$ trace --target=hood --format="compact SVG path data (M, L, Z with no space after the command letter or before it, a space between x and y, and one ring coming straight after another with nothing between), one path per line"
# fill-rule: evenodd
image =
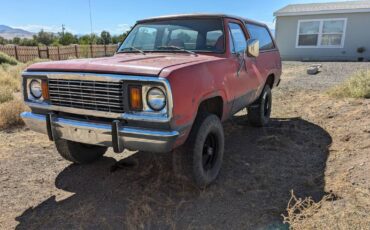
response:
M46 71L69 72L83 72L106 73L113 73L134 75L157 76L161 73L162 70L166 68L186 64L203 62L213 58L211 56L201 55L196 56L185 54L148 54L144 55L135 53L128 53L124 54L117 54L111 57L67 60L37 63L32 65L27 68L27 71Z

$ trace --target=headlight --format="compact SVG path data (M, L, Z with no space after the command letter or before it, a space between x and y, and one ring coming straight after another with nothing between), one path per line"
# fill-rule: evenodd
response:
M35 80L35 79L31 81L29 85L29 89L32 96L36 99L40 99L42 95L42 91L41 82L40 80Z
M154 87L150 89L147 94L147 103L150 108L155 111L159 111L163 109L166 105L166 95L160 88Z

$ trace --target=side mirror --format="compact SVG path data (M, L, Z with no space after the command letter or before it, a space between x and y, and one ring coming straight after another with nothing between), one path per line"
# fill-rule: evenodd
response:
M247 41L247 44L246 55L250 57L258 57L259 55L260 50L259 49L259 40L255 39L251 39Z

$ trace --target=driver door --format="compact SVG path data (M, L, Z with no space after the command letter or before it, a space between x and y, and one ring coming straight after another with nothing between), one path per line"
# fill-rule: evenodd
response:
M247 47L247 35L243 25L239 21L230 19L228 22L228 27L230 46L231 58L235 67L235 72L233 76L232 83L232 89L234 96L234 100L232 108L232 112L233 114L241 110L247 105L251 103L254 98L254 91L251 82L253 77L247 68L247 59L245 54L244 54Z

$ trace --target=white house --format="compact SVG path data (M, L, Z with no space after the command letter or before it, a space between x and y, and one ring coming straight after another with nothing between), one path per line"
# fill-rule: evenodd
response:
M364 1L353 1L339 2L289 5L275 12L276 20L276 40L282 56L283 60L341 60L345 61L370 60L370 0Z

